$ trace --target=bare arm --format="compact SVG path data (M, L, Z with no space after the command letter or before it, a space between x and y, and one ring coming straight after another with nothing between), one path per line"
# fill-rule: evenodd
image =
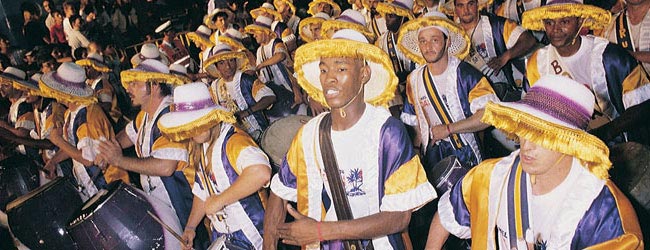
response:
M15 136L22 137L29 137L29 130L26 129L21 127L17 128L14 127L10 125L5 121L1 121L0 119L0 128L7 130L14 134Z
M116 139L111 139L100 143L99 148L100 153L97 158L99 160L112 165L117 166L123 169L147 175L156 176L171 176L176 170L178 163L176 160L160 159L152 157L140 158L127 157L122 154L122 148Z
M266 67L280 63L286 59L287 55L287 54L283 52L281 53L276 53L271 57L257 65L257 68L258 70L263 68Z
M509 61L515 58L521 57L527 54L534 47L537 42L530 32L526 31L521 34L518 39L514 46L507 50L502 54L492 59L486 64L496 72L497 72Z
M263 188L265 184L269 182L271 170L268 166L262 165L253 165L245 168L241 174L231 186L218 195L210 196L206 201L205 210L206 214L211 215L221 211L226 206L242 199L258 191Z
M283 200L272 192L271 192L266 206L264 222L263 249L270 250L275 250L277 247L279 237L277 229L278 226L284 223L286 216L287 211L286 208L287 202Z
M205 210L204 203L201 199L194 195L191 211L185 228L182 237L185 242L181 242L185 245L181 249L186 250L192 249L193 244L193 240L196 234L196 228L199 226L205 215Z
M650 51L636 51L630 53L639 61L645 63L650 63Z
M425 248L425 250L437 250L442 249L443 246L450 234L441 224L439 215L437 211L431 223L429 232Z
M266 109L270 106L276 101L276 97L274 96L266 96L262 98L261 98L259 102L258 102L254 105L250 107L246 110L239 111L234 114L238 119L241 119L248 116L253 114L255 112Z
M4 128L5 127L0 127L0 139L6 140L6 141L35 148L42 149L50 149L54 148L54 144L53 144L48 140L43 140L33 139L30 137L25 137L17 135L11 131ZM27 130L23 128L22 130Z
M431 128L431 136L433 141L437 141L447 137L452 134L463 133L470 133L480 131L489 127L489 125L481 122L480 120L483 115L484 111L482 108L475 113L471 116L465 119L449 124L449 126L443 125L436 125Z
M84 159L82 155L82 151L78 149L77 148L66 141L61 137L60 138L60 133L59 131L59 135L53 136L55 130L58 130L55 128L50 135L50 141L53 143L62 151L67 155L76 161L80 162L82 164L87 167L93 166L93 162L88 160Z
M126 133L125 129L121 131L116 135L116 139L117 141L123 149L128 148L134 146L134 144L131 140Z

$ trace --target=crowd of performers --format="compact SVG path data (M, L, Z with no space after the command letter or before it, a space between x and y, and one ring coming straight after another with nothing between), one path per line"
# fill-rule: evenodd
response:
M224 235L243 249L274 249L291 245L312 249L443 249L500 249L644 249L643 235L633 206L609 178L609 146L630 141L648 144L647 121L639 122L647 112L650 90L647 68L650 61L650 0L626 0L614 12L573 0L507 0L496 3L480 0L431 0L351 0L352 9L343 10L332 0L314 0L308 4L310 17L299 20L292 0L275 0L250 11L255 22L237 29L230 9L209 8L203 24L187 35L200 50L199 72L188 71L189 51L176 37L169 22L158 28L166 35L160 45L145 43L131 61L133 68L116 73L104 59L101 50L91 51L85 58L48 67L32 75L12 66L0 74L2 96L11 102L5 119L0 122L2 155L22 154L42 163L42 183L57 176L69 176L85 202L115 180L131 183L173 209L182 241L176 246L183 249L202 249ZM290 145L281 162L272 162L259 143L270 124L298 114L313 117L272 146ZM433 186L426 174L452 155L468 172L446 190ZM129 118L119 95L125 91L138 113ZM259 46L254 52L242 40L251 36Z

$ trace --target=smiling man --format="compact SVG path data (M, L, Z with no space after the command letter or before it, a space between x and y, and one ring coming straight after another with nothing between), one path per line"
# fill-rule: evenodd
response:
M269 200L264 226L265 249L275 249L278 237L286 244L305 246L309 249L319 249L321 245L326 249L355 249L394 249L404 249L405 243L399 234L408 224L412 210L417 209L436 197L435 189L426 181L426 176L403 125L381 106L392 98L397 82L388 56L378 48L368 43L363 35L354 30L344 29L336 32L331 39L317 41L304 45L297 50L296 61L299 82L312 99L330 107L332 111L323 113L312 119L299 130L290 147L285 160L271 183L272 194ZM283 223L287 212L297 220L291 223ZM297 209L287 205L287 201L297 202Z
M540 78L521 101L487 105L482 121L492 125L519 139L520 149L503 158L489 160L475 167L440 198L438 212L432 224L426 249L440 249L450 232L459 238L472 238L472 249L643 249L643 240L638 219L629 201L608 177L608 170L611 166L608 147L597 138L585 132L592 114L595 99L590 90L580 83L562 76L550 75Z

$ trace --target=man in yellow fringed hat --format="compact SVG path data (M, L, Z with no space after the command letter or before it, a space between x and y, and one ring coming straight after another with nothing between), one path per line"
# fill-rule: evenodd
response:
M605 28L611 18L608 11L591 5L587 5L571 0L558 0L550 2L545 6L526 11L523 16L523 27L532 30L544 30L551 43L533 53L527 63L527 71L528 79L533 83L542 76L550 74L561 75L571 78L588 86L596 96L595 117L590 124L590 129L599 127L618 117L629 108L650 99L650 89L646 73L642 67L630 53L619 45L613 44L604 38L587 35L579 35L582 28L594 30ZM627 134L628 139L635 140L640 136L631 131Z
M408 101L405 105L402 119L406 124L416 127L419 143L415 146L420 146L423 153L423 162L426 168L431 168L446 156L456 155L463 166L470 167L474 166L482 161L482 155L479 149L479 140L474 133L489 127L479 121L487 101L499 101L487 79L469 64L459 59L469 52L469 39L462 29L440 12L431 11L419 18L405 24L400 31L398 42L399 48L414 61L422 65L414 70L408 77L406 89Z
M271 30L276 34L276 37L280 38L287 47L291 55L297 47L297 40L292 29L289 28L286 23L282 21L282 15L276 11L274 6L269 3L263 3L261 7L251 10L250 13L253 19L255 19L259 16L265 16L273 20L270 26Z
M124 129L117 134L116 138L102 142L99 146L99 154L96 162L110 164L125 170L139 173L142 189L147 193L173 209L176 217L173 224L180 229L185 227L192 207L191 188L194 178L194 171L187 163L187 151L186 144L174 142L161 134L158 122L162 115L170 112L172 100L171 93L173 85L180 85L190 81L186 77L171 74L167 66L157 60L147 59L133 69L121 72L121 78L134 106L139 106L141 110L133 121L129 122ZM134 147L137 157L131 157L123 155L122 148ZM207 232L202 230L199 238L207 241Z
M129 184L129 178L127 172L117 167L104 164L95 164L94 162L98 155L98 147L101 141L113 140L114 133L109 119L98 105L92 89L85 82L86 78L84 69L76 64L69 62L60 65L55 71L44 74L39 83L39 87L44 96L53 98L67 107L63 127L54 127L47 138L60 149L46 164L45 167L52 177L56 174L55 165L71 157L73 164L73 173L80 190L81 199L85 201L97 193L99 189L105 188L108 183L119 179Z
M492 14L479 11L491 3L491 0L452 0L451 9L446 9L454 13L455 19L464 29L471 41L470 54L464 59L485 75L492 83L500 99L504 101L511 101L520 99L521 93L521 86L526 84L526 72L524 56L531 52L537 43L532 33L526 30L513 21Z
M325 12L319 12L314 15L310 17L304 19L300 21L299 28L299 35L303 42L307 43L322 39L322 26L324 22L331 19Z
M482 120L519 139L520 149L503 158L488 160L471 170L447 192L440 199L437 213L432 223L426 249L440 249L449 233L459 237L472 239L472 249L645 249L638 219L630 202L608 178L608 170L611 166L608 149L604 143L585 131L592 114L595 99L590 90L580 83L562 76L548 75L540 78L521 101L501 104L489 103Z
M159 121L160 131L167 137L174 141L189 140L189 164L195 173L191 196L193 200L190 216L183 232L182 250L191 250L193 246L202 247L196 244L196 228L201 227L205 215L210 219L212 235L216 242L225 240L229 242L225 248L216 247L219 249L232 249L234 243L239 249L262 250L262 231L266 194L264 187L268 184L271 174L271 167L267 156L245 132L234 126L235 118L232 113L214 102L206 85L200 82L195 82L176 87L173 96L173 111L164 114ZM178 246L178 242L172 242Z
M332 111L320 114L303 126L294 138L285 160L271 182L272 193L269 199L265 221L265 249L274 249L278 238L285 244L304 246L308 249L383 249L404 249L406 244L399 235L409 223L411 213L436 197L435 189L428 183L418 156L414 151L404 125L396 119L383 107L392 97L397 84L397 78L392 70L388 56L376 46L370 44L362 34L350 29L344 29L336 32L331 39L317 41L301 46L296 53L296 66L299 82L312 99L330 107ZM283 223L287 212L296 220L291 223ZM297 208L288 205L288 201L297 202Z
M97 53L90 53L85 59L77 60L75 63L83 67L86 72L86 82L94 91L99 105L110 117L114 125L119 126L115 129L120 130L126 123L122 117L122 113L120 109L116 93L109 79L109 75L107 73L111 71L111 70L106 63L105 65L103 56Z
M287 25L292 31L296 36L298 33L298 26L301 20L296 14L296 8L294 4L293 5L293 0L273 0L273 4L277 11L281 14L283 22L287 24Z

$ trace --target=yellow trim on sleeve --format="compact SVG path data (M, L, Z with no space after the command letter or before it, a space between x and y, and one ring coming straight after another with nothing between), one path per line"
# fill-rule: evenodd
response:
M469 102L471 103L477 98L487 95L491 94L495 94L495 93L492 87L488 81L485 77L482 77L475 87L474 88L470 90L468 97Z
M239 129L235 128L235 132L228 140L226 144L226 155L230 163L234 168L234 169L239 176L245 166L237 166L237 160L241 152L246 148L250 146L254 147L258 147L251 137L244 133Z
M424 171L419 158L416 154L412 159L402 165L386 180L385 187L385 195L393 195L407 192L414 189L423 183L427 182L426 172Z
M638 66L634 68L632 72L625 78L622 84L623 91L621 92L624 94L639 88L649 83L648 80L646 73L643 69L641 64L638 65Z

